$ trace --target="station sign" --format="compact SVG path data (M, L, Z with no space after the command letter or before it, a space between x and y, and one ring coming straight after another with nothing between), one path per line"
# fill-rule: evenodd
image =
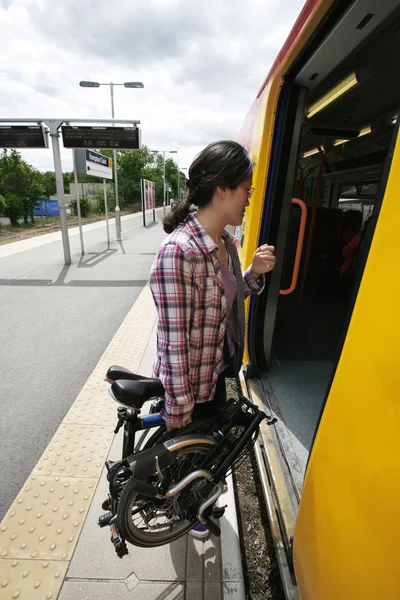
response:
M24 125L0 125L0 147L5 148L48 148L48 139L46 131L42 126L34 125L36 126Z
M82 148L95 148L123 150L138 150L140 147L140 130L136 127L126 127L76 126L63 126L62 130L63 144L65 148L77 149Z
M76 169L78 175L87 175L104 179L112 179L113 177L112 169L113 163L112 159L99 153L86 149L76 149L75 154Z

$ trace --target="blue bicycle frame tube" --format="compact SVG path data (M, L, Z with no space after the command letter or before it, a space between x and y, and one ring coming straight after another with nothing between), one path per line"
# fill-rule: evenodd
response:
M163 418L159 413L154 413L156 414L146 415L141 417L142 425L143 423L142 429L151 429L149 428L160 426L165 424L165 422Z

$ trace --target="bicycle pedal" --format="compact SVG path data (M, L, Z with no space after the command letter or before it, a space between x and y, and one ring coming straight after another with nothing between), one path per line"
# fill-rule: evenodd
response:
M212 513L212 517L215 519L221 519L224 514L227 507L227 505L226 505L222 507L214 507Z
M117 526L116 521L116 517L114 517L110 520L111 540L118 557L121 558L128 554L128 549L124 539L120 535Z
M110 498L105 499L102 504L102 509L105 511L109 511L111 508L111 502Z
M110 522L113 517L113 515L111 511L110 511L100 516L98 522L98 524L101 528L106 526L110 524Z
M128 550L127 546L124 540L120 538L114 540L112 537L111 540L113 544L118 557L121 558L129 553Z

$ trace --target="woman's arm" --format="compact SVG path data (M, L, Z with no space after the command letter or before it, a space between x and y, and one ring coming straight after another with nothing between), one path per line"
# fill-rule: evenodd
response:
M243 276L245 296L246 297L251 294L255 294L258 295L262 293L265 285L265 274L273 270L276 262L276 258L274 254L275 248L266 244L258 248L253 256L252 265L245 272Z
M266 276L262 275L257 278L253 275L252 265L243 273L243 278L245 298L252 294L258 295L261 294L265 286L265 277Z

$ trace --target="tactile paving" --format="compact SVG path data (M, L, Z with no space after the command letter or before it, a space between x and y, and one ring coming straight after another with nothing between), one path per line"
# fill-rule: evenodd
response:
M99 425L116 426L117 417L116 404L109 395L107 389L109 384L105 382L102 383L104 389L100 390L93 386L88 386L83 389L70 409L64 419L64 423L68 423L94 425Z
M65 561L4 560L0 560L0 596L1 600L56 600L63 582L69 563Z
M27 481L6 515L0 528L0 558L20 559L70 560L98 482L98 479L57 477L53 478L31 475Z
M147 345L152 330L152 326L148 328L136 328L131 333L131 338L128 343L122 344L117 340L113 340L105 352L103 359L108 368L111 364L119 364L128 368L134 371L138 370L142 357Z
M7 513L0 526L0 600L56 600L81 531L111 444L116 423L117 406L108 393L108 385L103 379L108 367L113 364L124 366L134 371L138 370L156 320L156 312L148 284L142 292L90 376L43 455Z
M99 477L103 467L114 436L113 428L102 426L89 426L63 423L52 440L32 472L33 474L49 476L88 477Z

